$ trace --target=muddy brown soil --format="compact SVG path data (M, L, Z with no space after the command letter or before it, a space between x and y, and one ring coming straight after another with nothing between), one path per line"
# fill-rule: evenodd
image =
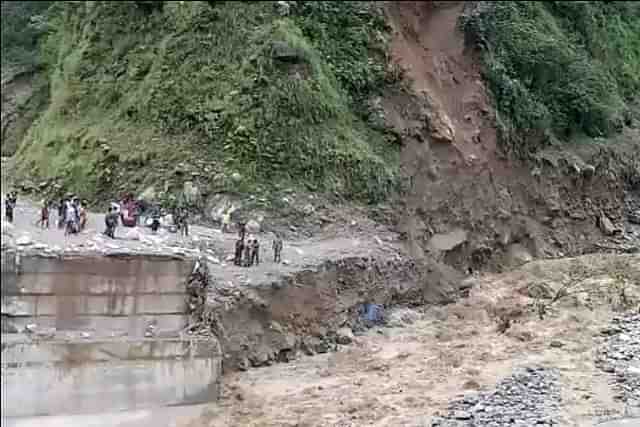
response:
M613 274L622 269L636 281L629 290L639 302L640 256L595 256L572 260L538 261L513 272L470 279L473 287L469 296L445 307L430 307L420 311L399 308L390 327L374 329L355 338L353 345L340 347L339 352L308 357L303 356L291 362L229 375L225 379L225 392L222 401L211 406L192 427L253 426L424 426L437 413L445 410L449 401L467 393L489 389L516 367L535 364L560 370L562 392L562 426L584 427L593 425L607 414L619 414L623 407L614 398L614 393L606 377L594 366L594 351L601 330L615 313L602 286L610 282ZM562 298L541 321L531 306L533 302L526 291L533 282L543 282L557 290L567 274L574 274L577 269L582 271L579 281L584 284L585 294ZM506 309L515 310L514 323L503 333L499 332L496 314Z
M403 138L402 165L406 179L405 210L400 214L399 228L405 235L414 256L433 256L464 271L490 270L503 271L533 257L557 257L593 252L595 243L605 237L598 227L598 217L607 216L616 227L623 223L623 201L626 182L624 167L608 149L545 151L538 158L525 164L501 152L495 131L495 113L483 82L479 62L473 50L467 47L456 24L466 2L387 2L386 12L393 31L392 52L394 60L404 69L409 85L408 90L389 93L383 101L387 122ZM626 150L631 164L639 164L640 139L630 138L631 149Z

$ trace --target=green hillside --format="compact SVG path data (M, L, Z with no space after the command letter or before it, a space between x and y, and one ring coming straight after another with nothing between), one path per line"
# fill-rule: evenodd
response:
M640 98L640 3L620 1L603 2L595 1L569 1L521 2L510 1L506 2L473 2L461 23L470 41L481 48L485 69L485 77L494 96L499 115L499 126L505 143L516 152L532 152L546 143L569 140L581 136L596 137L613 135L624 125L631 125L638 112L637 103Z
M17 154L19 171L38 180L56 179L64 187L91 198L110 197L121 190L140 191L150 186L160 189L161 198L181 189L184 181L195 181L203 192L234 191L262 195L281 188L299 188L366 202L380 201L396 191L400 171L398 138L383 128L371 101L399 82L401 73L388 62L389 31L379 2L132 1L60 2L53 3L2 2L2 62L43 65L50 94L48 107L26 134ZM607 137L638 121L640 82L640 6L635 2L554 1L550 2L469 2L460 23L470 43L479 47L486 80L495 101L502 144L515 155L525 156L549 144L596 137Z
M43 54L50 73L51 103L18 153L23 169L42 178L60 177L66 187L83 194L92 195L122 187L138 190L152 184L173 191L186 177L196 176L208 185L207 190L265 191L278 186L294 186L313 190L334 192L349 198L372 201L386 196L396 183L398 149L384 131L368 126L370 115L365 106L367 100L393 81L393 73L387 72L385 23L381 11L370 2L298 2L287 14L271 2L106 2L59 2L50 12L49 22L53 30L43 43Z

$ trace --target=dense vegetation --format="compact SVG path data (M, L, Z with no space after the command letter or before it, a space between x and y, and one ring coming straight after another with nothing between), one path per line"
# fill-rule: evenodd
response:
M86 195L113 191L116 182L138 190L152 184L168 190L180 188L181 181L199 175L210 191L235 190L258 192L281 186L300 186L368 201L379 200L391 191L396 181L398 147L388 143L386 132L367 126L366 100L393 80L387 69L385 23L380 10L369 2L294 2L289 13L278 10L273 2L58 2L51 9L48 22L51 29L43 44L43 57L48 67L51 89L51 103L19 153L24 169L41 177L62 179L64 186Z
M43 15L52 3L51 1L4 1L0 2L0 51L3 69L10 66L33 67L41 61L37 47L39 37L45 32L46 26Z
M297 187L370 202L380 200L395 190L398 180L398 147L367 106L370 100L398 81L399 74L390 66L387 49L388 30L377 2L299 1L295 2L213 1L48 2L2 1L2 64L44 66L46 77L40 87L49 88L49 105L26 136L17 157L23 173L44 179L56 179L65 187L92 198L126 189L138 191L153 185L162 198L182 188L183 181L196 181L203 192L237 191L263 195L279 188ZM582 137L608 136L640 116L640 7L637 2L558 1L540 2L480 2L472 2L461 22L468 39L481 48L486 79L493 94L498 113L498 124L505 148L522 156L550 143Z
M462 25L470 39L482 48L487 79L495 99L504 142L513 150L522 153L534 151L541 143L571 139L582 134L591 137L612 135L625 123L629 124L640 92L640 2L558 1L528 2L477 2L463 20Z

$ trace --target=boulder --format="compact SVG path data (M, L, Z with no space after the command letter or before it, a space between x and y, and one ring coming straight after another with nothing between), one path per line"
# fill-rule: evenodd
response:
M516 267L527 263L532 261L533 257L526 247L520 244L515 243L509 246L507 250L507 262L509 266Z
M129 230L128 230L125 236L126 239L128 240L132 240L137 241L141 240L141 235L140 231L136 228L134 228Z
M344 345L348 345L352 343L354 338L354 336L353 332L351 328L345 327L339 329L336 333L336 342L339 344Z
M455 140L455 133L453 124L441 105L432 97L427 92L423 92L423 97L424 95L427 104L423 110L423 115L432 138L438 142L453 143Z
M16 244L20 246L24 246L29 245L33 243L33 241L30 236L26 235L24 235L16 239Z
M609 236L613 235L616 231L616 229L612 222L606 215L602 214L599 219L599 226L601 230L604 234Z
M432 236L428 243L428 248L433 252L443 252L452 250L458 247L467 241L468 236L466 231L462 229L456 229L448 233L442 233L436 234Z
M587 165L584 166L582 170L582 173L585 178L590 178L594 176L596 171L596 168L592 165L587 164Z

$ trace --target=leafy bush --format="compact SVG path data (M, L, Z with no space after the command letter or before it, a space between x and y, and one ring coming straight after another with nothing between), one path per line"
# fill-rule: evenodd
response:
M640 92L640 7L637 3L581 1L523 2L503 2L478 2L462 21L463 28L468 36L482 47L486 74L500 116L504 142L514 150L522 153L535 150L539 144L552 138L567 139L579 132L592 136L609 135L620 129L627 108L627 102ZM545 138L530 138L545 134Z

